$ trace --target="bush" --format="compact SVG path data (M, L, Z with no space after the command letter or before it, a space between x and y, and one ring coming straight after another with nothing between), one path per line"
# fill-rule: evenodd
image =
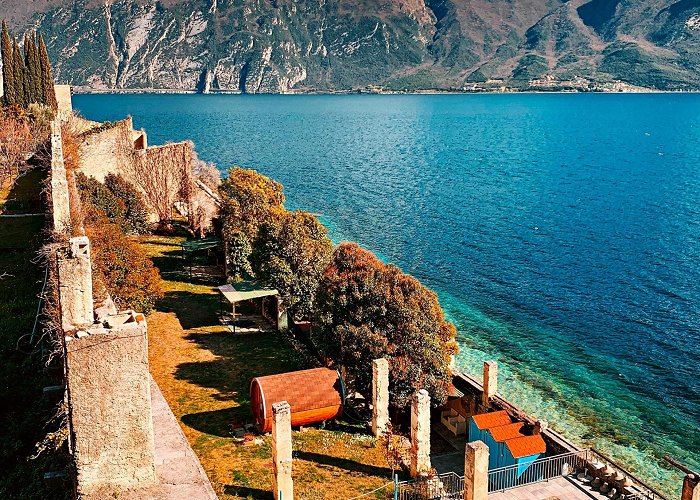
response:
M384 264L375 255L353 243L342 243L336 249L317 291L316 318L313 334L314 341L325 355L346 367L355 378L356 390L369 397L372 380L371 361L383 357L388 359L390 367L390 401L396 409L407 405L415 390L426 389L430 394L434 405L444 404L451 379L450 357L457 352L456 328L446 320L435 293L424 287L417 279L400 271L396 266Z
M82 204L88 204L103 212L109 222L115 223L123 227L125 224L124 219L126 211L126 204L118 198L103 184L91 177L88 177L79 171L76 175L76 183L81 195Z
M111 191L115 198L123 203L124 207L122 228L129 234L143 234L148 232L149 228L149 213L142 196L134 187L119 175L110 174L105 177L105 185L108 190Z
M97 274L119 309L128 308L147 313L152 310L157 300L162 297L159 274L152 262L136 243L128 238L117 224L109 222L104 214L92 208L86 220L87 226L86 231L91 243L93 272Z

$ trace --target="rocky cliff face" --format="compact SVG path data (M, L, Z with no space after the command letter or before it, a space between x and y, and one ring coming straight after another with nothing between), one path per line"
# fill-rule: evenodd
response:
M461 87L470 82L501 80L510 85L526 86L530 80L546 77L563 80L581 77L596 81L620 80L652 88L699 88L700 22L700 0L219 0L44 0L40 2L0 1L0 12L6 13L15 31L35 26L45 34L56 65L57 80L95 89L148 88L282 92L293 90L345 90L374 85L397 89L421 89Z

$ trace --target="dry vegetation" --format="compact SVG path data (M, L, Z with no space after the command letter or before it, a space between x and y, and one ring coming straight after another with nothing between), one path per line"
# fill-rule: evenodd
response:
M262 436L262 443L250 447L236 444L230 434L232 426L252 422L249 404L248 385L252 377L303 368L302 358L279 333L271 332L252 335L235 336L218 323L219 302L213 286L219 281L208 276L206 265L195 265L193 283L189 283L188 272L180 259L180 243L184 238L146 236L141 238L142 244L161 271L165 296L148 319L150 369L220 497L226 499L271 498L272 462L269 436ZM351 498L390 482L391 470L381 445L360 425L349 421L339 423L335 429L309 429L304 432L294 431L294 472L296 497L302 499ZM379 491L364 498L386 498L386 491Z

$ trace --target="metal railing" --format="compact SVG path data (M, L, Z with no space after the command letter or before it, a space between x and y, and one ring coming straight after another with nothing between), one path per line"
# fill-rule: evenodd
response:
M489 492L502 491L541 481L546 481L554 478L571 474L584 469L588 456L587 449L535 460L529 463L518 464L490 470L488 476Z
M420 480L397 482L394 498L398 500L436 500L440 499L455 500L463 498L464 484L464 478L453 472L448 472L434 477Z
M668 498L641 480L626 469L621 466L605 455L594 449L590 449L588 457L590 461L598 461L610 466L622 473L633 481L633 487L636 492L628 496L629 499L650 500L669 500Z

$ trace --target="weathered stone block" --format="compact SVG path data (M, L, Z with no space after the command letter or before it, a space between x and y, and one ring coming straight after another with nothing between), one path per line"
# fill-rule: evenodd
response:
M411 442L412 446L411 455L411 468L410 472L412 477L428 475L431 471L430 450L430 397L428 393L424 388L415 393L412 401L411 424Z
M684 480L681 498L681 500L700 500L700 477L696 474L687 474Z
M497 382L498 378L497 365L496 361L489 360L484 363L484 378L482 400L483 406L488 407L490 398L495 397L497 390Z
M390 423L389 414L389 365L387 359L383 358L373 361L373 384L372 388L373 404L373 412L372 429L375 436L379 436L387 432Z
M283 500L293 500L292 458L291 410L289 404L285 401L272 404L273 419L272 426L272 447L273 469L273 495L276 500Z
M487 445L481 441L467 443L465 450L464 500L487 500L488 494L488 477L489 449Z
M147 337L145 324L135 328L119 329L73 339L66 343L66 374L68 399L70 410L69 422L78 482L78 494L87 496L102 489L133 488L155 483L154 447L151 408Z
M77 326L91 325L94 321L92 287L92 274L90 256L90 245L87 237L70 238L68 252L59 254L57 260L59 287L59 299L61 311L62 326L65 332Z

